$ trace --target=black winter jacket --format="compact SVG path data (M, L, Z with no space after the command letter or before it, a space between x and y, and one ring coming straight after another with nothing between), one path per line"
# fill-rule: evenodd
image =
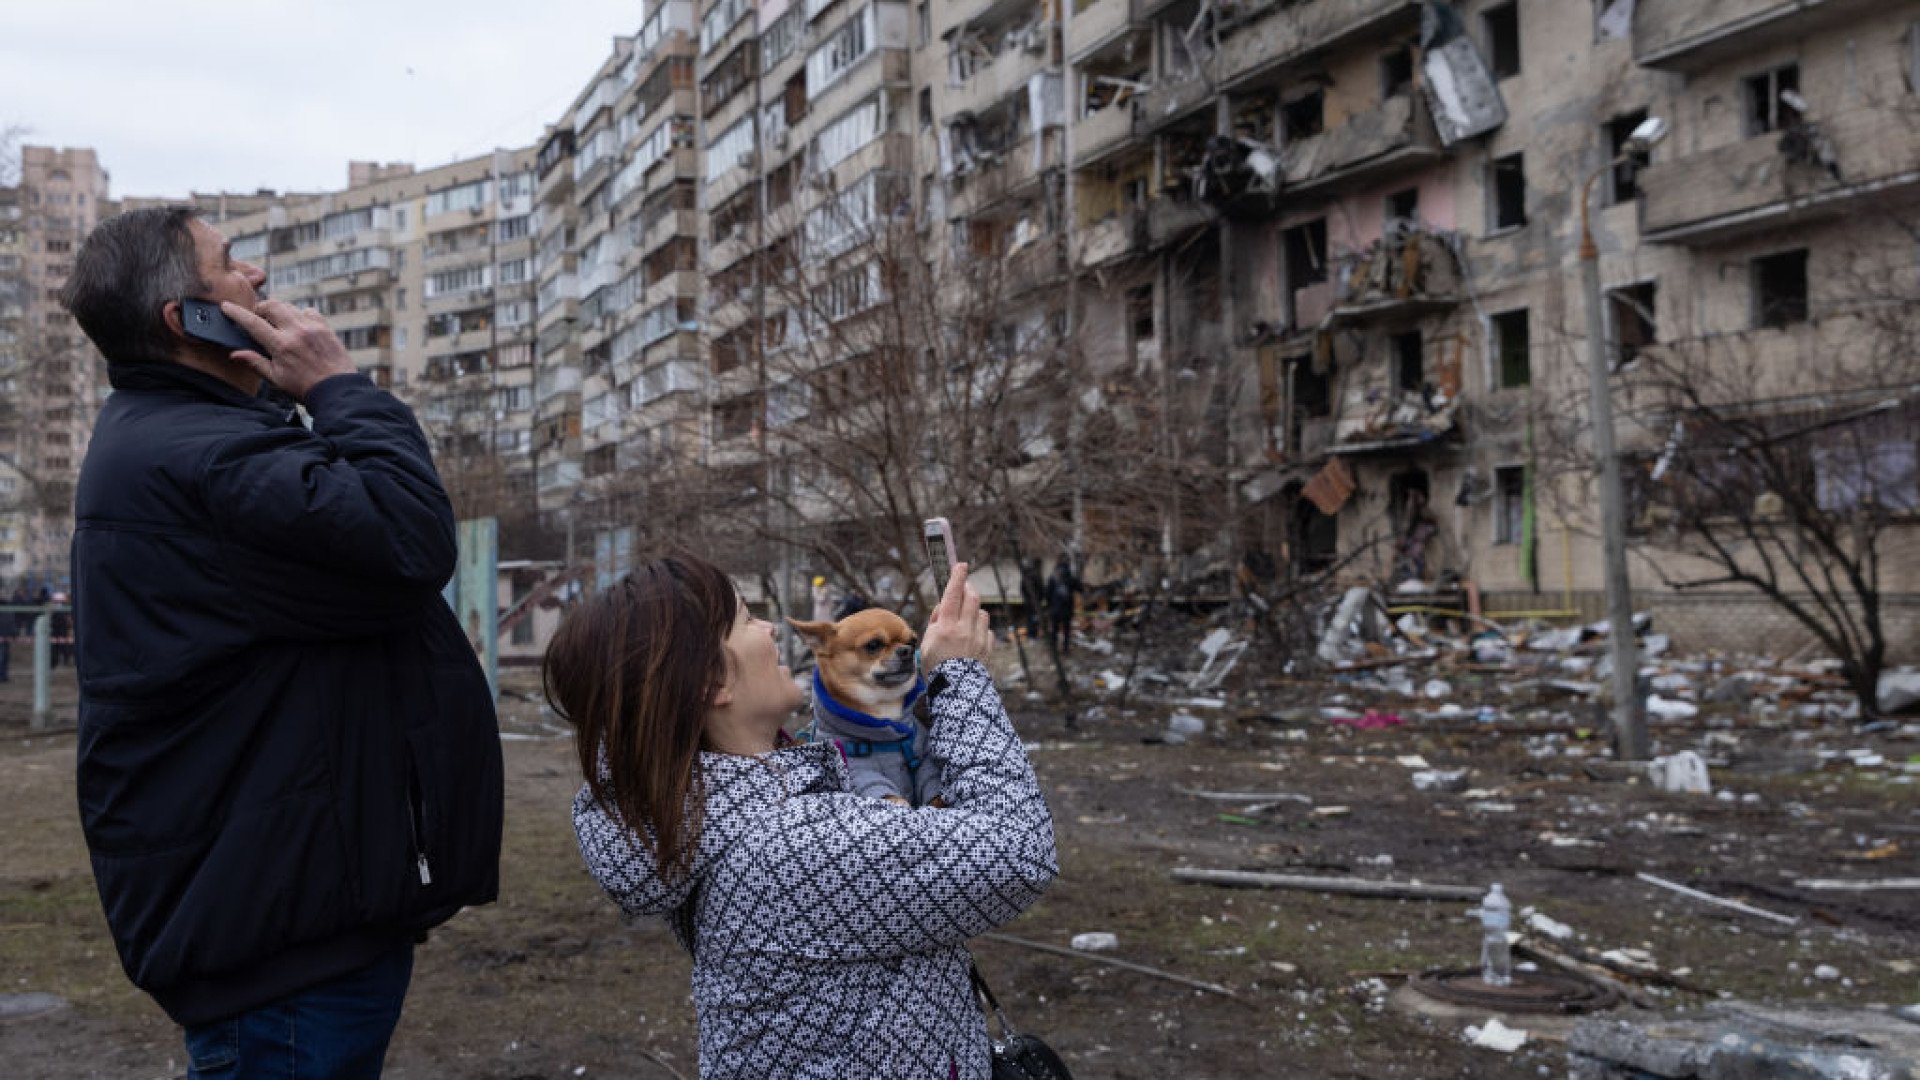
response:
M219 1020L352 970L458 910L496 898L503 799L498 729L482 669L440 592L456 565L453 512L411 411L360 374L330 377L309 394L310 432L286 409L180 365L113 366L113 392L101 410L79 479L72 550L80 688L78 790L82 823L107 920L126 973L183 1026Z

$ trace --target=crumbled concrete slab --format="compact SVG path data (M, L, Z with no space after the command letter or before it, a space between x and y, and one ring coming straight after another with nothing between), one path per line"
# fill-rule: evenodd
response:
M1610 1015L1585 1019L1575 1026L1569 1041L1570 1075L1576 1080L1757 1080L1785 1076L1824 1080L1889 1080L1920 1075L1920 1025L1896 1015L1859 1009L1816 1007L1781 1008L1739 1003L1726 1003L1696 1012L1667 1016Z

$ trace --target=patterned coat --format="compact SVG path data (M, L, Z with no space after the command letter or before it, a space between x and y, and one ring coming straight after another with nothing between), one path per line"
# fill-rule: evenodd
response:
M986 1080L990 1053L983 1016L971 993L966 939L1009 921L1036 900L1058 871L1051 818L1027 757L983 664L955 660L940 666L946 685L934 691L928 756L941 767L948 808L911 808L852 795L845 764L831 743L783 749L757 758L702 753L699 765L707 787L704 825L688 880L662 881L649 846L582 790L572 808L577 836L590 873L628 915L663 917L694 956L693 993L699 1021L700 1075L705 1079L785 1077L845 1080Z

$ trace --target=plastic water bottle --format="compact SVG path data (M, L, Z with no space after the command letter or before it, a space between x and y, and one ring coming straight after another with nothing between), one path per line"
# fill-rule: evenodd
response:
M1508 935L1512 918L1512 907L1500 884L1495 882L1475 913L1480 917L1483 929L1481 959L1483 981L1490 986L1504 987L1511 984L1511 956Z

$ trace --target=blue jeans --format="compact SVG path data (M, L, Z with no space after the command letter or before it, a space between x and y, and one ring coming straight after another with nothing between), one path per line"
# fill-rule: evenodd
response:
M190 1062L187 1080L251 1080L269 1077L279 1080L378 1080L387 1048L400 1016L413 965L413 946L409 942L361 969L233 1017L185 1030L185 1043Z

